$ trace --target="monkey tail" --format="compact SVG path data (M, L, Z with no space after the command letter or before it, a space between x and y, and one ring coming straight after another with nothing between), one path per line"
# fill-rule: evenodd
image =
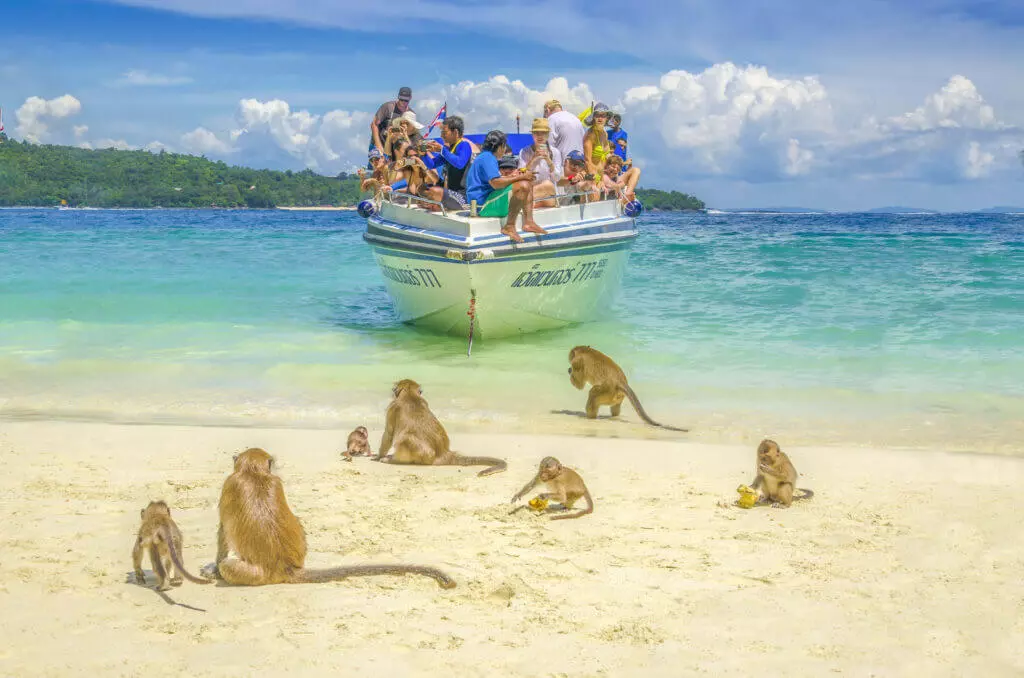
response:
M297 571L291 579L291 583L319 583L340 580L356 576L418 574L430 577L436 580L441 588L448 589L456 587L456 582L448 575L439 569L426 566L404 565L359 565L321 569L302 569Z
M794 496L794 501L799 500L806 500L810 499L814 497L814 491L807 488L797 488L802 494L798 496Z
M585 489L584 493L584 497L587 503L587 507L574 513L552 516L551 520L575 519L592 513L594 508L594 504L588 490Z
M644 421L651 425L669 430L681 432L688 432L689 429L675 427L661 424L653 420L646 412L640 402L638 397L627 382L623 387L631 403L637 412Z
M170 530L165 527L160 532L161 536L167 544L170 556L178 572L189 581L198 584L211 584L210 580L200 578L193 575L187 571L177 550L174 541L171 537Z
M507 461L500 459L491 457L477 456L465 456L453 451L449 463L453 465L466 466L485 465L489 467L476 474L479 476L485 476L504 471L507 469Z

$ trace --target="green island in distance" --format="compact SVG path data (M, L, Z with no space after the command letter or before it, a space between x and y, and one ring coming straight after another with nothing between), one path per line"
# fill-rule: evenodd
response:
M33 207L60 206L64 200L69 207L126 208L248 208L353 206L360 201L359 180L353 173L325 176L308 169L299 172L251 169L192 155L141 150L89 149L55 145L41 145L11 140L0 133L0 207ZM652 189L637 189L637 196L648 210L697 211L706 208L701 200L685 193Z

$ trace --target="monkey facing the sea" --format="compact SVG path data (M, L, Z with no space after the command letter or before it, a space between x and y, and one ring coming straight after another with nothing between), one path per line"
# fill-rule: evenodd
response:
M209 578L219 577L232 585L260 585L280 583L308 583L334 581L356 576L400 574L420 574L434 578L442 588L453 588L457 583L438 568L414 565L363 565L316 569L304 569L307 547L305 532L299 520L290 510L280 478L272 472L273 457L261 448L250 448L234 458L234 472L224 482L219 504L220 524L218 529L216 561L212 569L204 568L203 574ZM238 558L228 558L229 551L236 553Z
M393 399L387 408L385 428L376 460L385 461L385 455L394 446L394 452L389 463L404 464L469 466L476 465L488 465L482 470L476 475L483 476L506 470L508 464L502 459L478 456L464 456L451 450L449 438L443 426L432 412L423 396L421 386L413 380L403 379L393 385Z
M544 483L549 491L538 495L539 500L554 500L561 504L566 510L570 510L581 497L587 501L587 507L571 514L552 516L551 520L571 519L578 518L593 512L594 504L591 496L581 476L573 469L563 466L556 458L549 456L541 460L537 474L512 498L511 503L514 503L531 491L537 484Z
M142 523L132 553L133 567L136 580L139 584L145 584L145 576L141 566L144 553L148 551L154 573L157 578L156 591L167 591L171 586L181 586L183 576L192 582L200 584L209 584L210 582L190 574L182 563L182 534L170 514L170 510L165 501L151 501L141 512Z
M352 461L353 456L370 455L370 448L368 440L368 433L366 427L359 426L349 434L346 444L346 450L341 454L346 461Z
M635 393L629 385L622 369L610 357L599 351L588 346L576 346L568 352L570 365L568 372L572 385L582 391L588 382L592 385L586 405L586 418L597 418L599 407L609 405L612 417L619 416L623 400L627 397L643 420L649 424L670 430L685 432L689 430L660 424L648 416Z
M755 478L750 487L755 491L763 486L762 492L765 500L771 502L774 507L789 507L794 500L808 499L814 496L814 491L801 487L802 495L794 496L798 474L789 458L775 441L765 438L759 445L756 452Z

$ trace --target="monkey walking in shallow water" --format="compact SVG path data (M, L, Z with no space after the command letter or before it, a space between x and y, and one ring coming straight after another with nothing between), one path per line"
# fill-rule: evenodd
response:
M386 425L376 461L384 461L386 453L394 446L394 452L389 463L406 464L474 466L479 465L489 466L476 475L483 476L503 471L507 468L506 462L499 458L476 456L465 456L451 450L449 438L443 426L430 409L422 394L421 387L414 380L404 379L393 385L393 398L386 412Z
M750 487L755 490L761 489L763 498L775 507L789 507L794 500L809 499L815 495L812 490L801 488L802 495L794 496L798 474L790 459L774 440L766 439L759 444L756 454L755 478Z
M235 458L234 471L224 483L219 504L220 524L218 529L216 561L212 569L204 568L203 574L209 578L218 576L231 585L259 585L281 583L310 583L340 580L353 576L419 574L434 578L442 588L454 588L456 584L449 576L437 568L414 565L361 565L312 570L304 568L307 546L303 527L288 505L281 480L272 471L273 459L270 454L260 448L250 448ZM237 554L237 558L228 558L229 550Z
M346 445L346 450L341 454L346 461L352 461L353 456L370 455L370 448L368 440L368 433L365 427L359 426L349 434Z
M573 469L563 466L555 457L547 456L540 462L538 471L532 480L528 483L512 498L511 503L515 503L540 483L544 483L549 491L538 495L539 499L556 501L569 511L580 498L586 499L587 507L571 514L552 516L551 520L571 519L578 518L593 512L594 504L590 494L580 475Z
M609 405L612 417L619 416L623 400L628 397L637 412L646 423L670 430L685 432L689 429L667 426L654 421L645 411L635 393L629 385L622 369L608 356L599 351L588 346L576 346L568 352L570 365L568 372L572 385L581 391L589 382L592 386L586 405L586 418L595 419L601 406Z
M199 584L209 584L210 582L190 574L182 563L182 534L171 517L168 505L163 501L151 501L141 512L142 523L132 553L133 567L136 580L139 584L145 584L145 576L141 568L143 556L148 551L154 573L157 578L157 591L166 591L172 586L182 585L182 577Z

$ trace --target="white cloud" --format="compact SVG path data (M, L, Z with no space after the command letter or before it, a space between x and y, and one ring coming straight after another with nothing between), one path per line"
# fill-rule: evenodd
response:
M35 96L29 97L16 112L16 118L18 122L17 133L26 141L33 143L42 143L48 140L51 132L50 127L54 122L59 122L76 115L81 111L82 106L79 100L68 93L63 96L48 100Z
M76 139L80 139L88 132L89 128L87 125L77 125L73 127L73 132Z
M130 144L122 139L117 140L108 138L104 138L92 142L94 147L98 149L135 150L137 147Z
M428 123L443 101L447 101L449 115L461 115L467 123L467 131L484 132L494 128L507 130L514 129L515 115L520 114L523 128L528 129L533 118L542 116L544 102L553 98L558 99L566 110L581 111L590 106L595 97L587 85L581 83L572 88L564 77L553 77L542 90L532 90L519 80L512 81L502 75L497 75L484 82L477 83L466 81L444 88L437 98L427 98L416 103L418 114L424 124Z
M261 101L256 99L242 99L235 114L238 127L217 134L205 128L199 128L181 138L185 151L223 157L230 156L251 165L274 167L303 167L330 174L364 165L369 135L370 113L333 110L321 116L303 110L293 111L288 103L282 100Z
M185 76L171 76L152 73L143 70L135 69L131 69L122 74L113 84L120 86L172 86L186 84L193 82L192 78Z
M183 135L181 141L183 149L188 153L199 155L204 155L208 154L217 155L225 155L230 154L233 150L230 145L218 139L214 133L204 127L199 127L194 130Z
M678 70L664 74L658 85L637 87L627 91L619 105L624 117L624 127L644 130L644 134L632 134L633 150L639 158L652 162L668 157L691 173L742 176L752 169L765 176L805 174L809 170L815 154L803 147L805 139L833 133L831 105L825 88L814 76L797 80L773 78L764 67L742 67L726 62L696 73Z

